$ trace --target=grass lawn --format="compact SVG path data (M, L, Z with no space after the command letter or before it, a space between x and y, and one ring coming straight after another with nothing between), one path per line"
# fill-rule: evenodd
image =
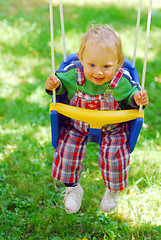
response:
M145 110L145 122L148 128L142 128L135 150L131 155L131 163L128 186L121 194L117 208L113 213L103 213L100 208L100 201L104 193L105 189L97 164L98 152L98 146L92 143L87 145L87 156L84 162L84 169L80 183L84 189L84 195L81 209L78 213L69 215L65 212L62 201L61 193L64 189L63 184L52 179L51 175L52 155L54 150L51 144L50 125L50 120L48 112L51 99L44 91L44 83L51 70L50 47L50 34L48 0L21 1L15 0L0 1L0 129L0 240L12 239L13 240L22 239L37 240L41 239L62 240L96 239L103 240L109 239L114 240L135 240L157 240L161 239L161 134L161 110L160 106L161 84L161 45L160 41L161 35L161 4L159 0L154 0L153 6L145 88L147 89L150 101ZM67 54L78 51L80 37L86 30L90 23L110 24L118 31L122 39L125 56L132 60L138 1L118 0L101 0L89 1L64 0L64 9L66 40ZM140 78L142 74L145 38L146 34L147 2L144 0L142 10L136 65ZM58 1L54 1L55 43L55 50L56 68L60 64L63 58L63 54L60 27Z

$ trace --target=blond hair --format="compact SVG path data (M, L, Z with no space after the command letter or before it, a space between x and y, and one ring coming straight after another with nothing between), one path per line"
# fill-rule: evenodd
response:
M113 29L106 25L101 25L99 26L93 26L82 36L80 44L79 52L79 56L82 57L84 50L86 45L89 40L96 44L97 44L103 49L109 48L110 52L111 50L112 52L117 50L118 59L119 61L119 65L122 66L124 62L124 57L122 47L121 40L118 33Z

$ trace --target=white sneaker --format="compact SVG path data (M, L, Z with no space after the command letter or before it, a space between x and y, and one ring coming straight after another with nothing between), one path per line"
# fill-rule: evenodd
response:
M65 207L65 209L67 213L73 213L77 212L80 208L81 207L81 203L84 191L83 190L79 183L77 186L73 187L66 187L65 195L64 192L60 195L64 196L64 202L63 200Z
M106 188L106 191L101 201L101 204L100 205L102 210L106 212L110 212L114 210L117 204L118 198L118 197L120 193L119 191L111 191L110 189Z

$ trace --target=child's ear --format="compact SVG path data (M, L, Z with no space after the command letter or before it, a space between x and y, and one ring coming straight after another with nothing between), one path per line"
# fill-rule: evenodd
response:
M79 59L80 59L80 55L78 51L77 54Z
M118 67L119 69L122 65L121 61L118 61Z
M82 60L82 58L80 54L79 53L78 51L77 53L78 57L81 62Z
M118 66L121 67L123 66L124 62L124 57L122 57L118 62Z

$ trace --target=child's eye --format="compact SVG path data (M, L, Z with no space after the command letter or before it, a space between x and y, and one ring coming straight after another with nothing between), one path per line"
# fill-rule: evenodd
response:
M109 65L105 65L104 68L109 68Z
M94 64L88 64L92 67L94 67L96 65Z

